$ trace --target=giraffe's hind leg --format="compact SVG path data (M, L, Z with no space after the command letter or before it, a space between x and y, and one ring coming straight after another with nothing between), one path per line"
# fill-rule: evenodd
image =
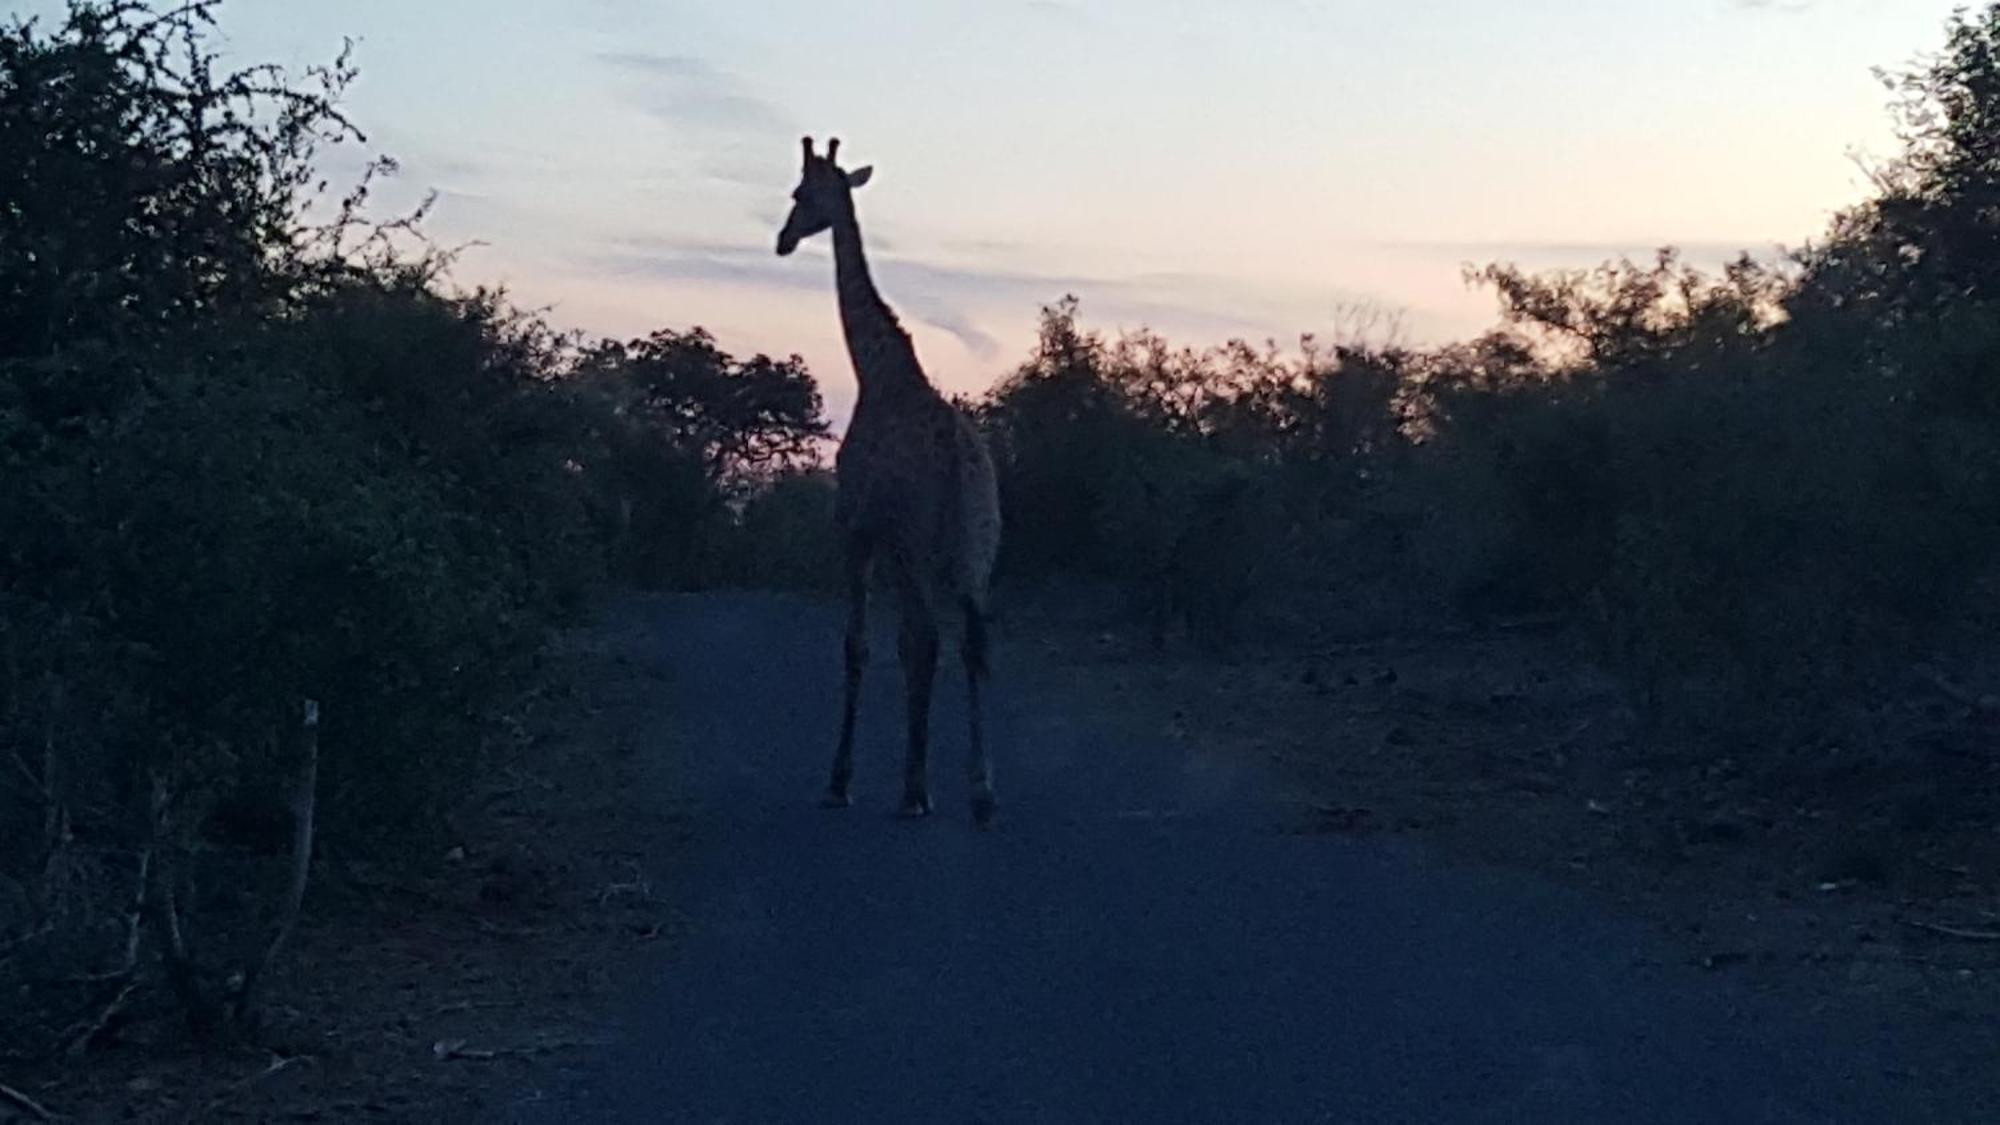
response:
M906 584L901 612L900 655L905 674L908 748L905 770L905 790L899 814L906 817L925 817L931 810L927 774L930 710L939 646L937 625L930 600Z
M985 616L977 604L970 597L964 601L964 640L962 653L968 688L969 746L968 773L973 820L979 828L992 828L997 816L997 806L984 739L981 700L982 683L988 673L988 641Z
M839 737L829 784L821 802L825 807L838 808L851 804L850 787L853 770L853 745L862 680L868 659L867 614L869 554L865 544L855 540L848 545L847 558L849 613L844 642L844 697Z

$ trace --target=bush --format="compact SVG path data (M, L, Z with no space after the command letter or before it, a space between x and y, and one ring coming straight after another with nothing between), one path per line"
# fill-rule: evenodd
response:
M1077 327L1074 301L1045 310L1038 353L992 395L981 410L998 455L1004 526L1002 572L1023 578L1075 573L1121 588L1160 644L1177 622L1202 644L1223 645L1233 638L1257 591L1285 567L1291 555L1278 494L1278 464L1260 449L1238 450L1246 425L1224 423L1254 410L1247 391L1261 379L1285 379L1273 360L1241 348L1205 354L1174 350L1145 333L1111 344Z
M835 484L831 474L823 470L789 472L769 482L748 499L729 533L730 548L716 574L718 584L801 591L828 595L844 593L841 547L834 523Z
M617 519L618 565L622 576L646 586L697 586L741 580L744 550L738 518L746 501L776 480L787 481L813 465L828 430L818 389L798 356L779 361L760 354L740 361L722 351L704 330L662 331L642 340L600 342L582 352L573 381L603 399L613 414L608 471L622 481Z

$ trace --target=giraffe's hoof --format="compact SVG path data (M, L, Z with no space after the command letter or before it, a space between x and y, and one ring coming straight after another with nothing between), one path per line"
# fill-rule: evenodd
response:
M972 813L974 825L981 830L995 828L997 821L997 801L991 793L982 793L974 796L972 803Z
M911 793L905 795L897 815L904 819L916 819L928 816L932 811L931 801L926 793Z
M821 796L820 807L828 809L847 808L851 803L850 797L845 787L831 787Z

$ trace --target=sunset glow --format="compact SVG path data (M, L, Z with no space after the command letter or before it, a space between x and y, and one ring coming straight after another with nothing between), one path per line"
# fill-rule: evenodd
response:
M373 150L396 155L404 168L385 205L440 192L433 232L446 244L477 240L458 270L463 282L502 282L564 326L620 335L705 324L732 350L804 354L842 417L853 395L822 245L783 261L771 254L803 133L842 136L851 160L879 171L859 202L882 288L912 330L935 379L953 391L980 390L1020 360L1041 304L1075 292L1090 324L1153 327L1189 343L1331 331L1355 305L1397 310L1412 340L1473 333L1491 318L1491 302L1459 279L1464 261L1578 266L1675 242L1697 262L1804 241L1867 190L1861 163L1893 150L1886 93L1869 72L1936 48L1951 0L1694 0L1670 6L1622 0L1490 4L1453 0L1408 6L1263 0L1232 5L1095 0L850 5L602 0L574 3L237 0L222 10L225 39L239 58L302 67L329 59L351 34L362 75L349 103ZM359 149L333 165L359 167Z

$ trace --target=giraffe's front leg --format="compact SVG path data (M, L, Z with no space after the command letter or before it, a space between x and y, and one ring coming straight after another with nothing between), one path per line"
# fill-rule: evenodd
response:
M929 605L922 598L907 598L903 607L900 652L906 683L908 753L905 770L905 789L900 814L906 817L923 817L931 811L927 774L930 707L939 647L937 626Z

